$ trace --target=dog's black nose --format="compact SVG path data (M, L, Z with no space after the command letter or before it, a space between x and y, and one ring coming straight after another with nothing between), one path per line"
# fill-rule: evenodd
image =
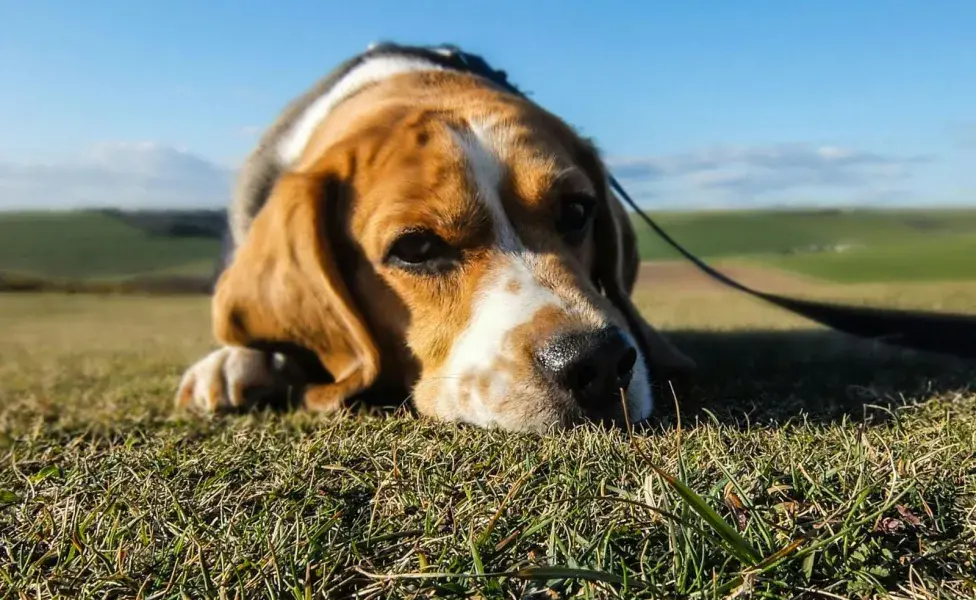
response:
M554 384L570 392L585 410L599 410L620 399L620 389L626 389L630 382L637 357L637 351L618 327L607 327L599 330L564 334L552 340L537 353L537 360L543 373Z

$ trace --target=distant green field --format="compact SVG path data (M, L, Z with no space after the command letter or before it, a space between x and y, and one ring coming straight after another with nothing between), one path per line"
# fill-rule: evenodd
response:
M926 240L913 239L904 243L881 244L840 253L830 253L784 256L760 256L755 259L759 263L835 282L844 283L899 281L947 281L976 279L976 234L966 235L947 235Z
M816 245L848 244L870 246L886 246L919 242L929 242L949 236L976 237L976 209L953 210L849 211L749 211L661 213L651 215L674 239L699 256L714 257L779 254ZM642 256L648 260L673 258L679 256L643 222L635 217L634 224L639 236Z
M219 239L153 237L110 216L91 211L49 213L14 213L0 214L0 273L5 271L60 278L107 279L154 273L162 271L184 275L205 275L212 269L213 261L220 249Z
M655 220L677 241L696 255L708 259L732 259L769 266L842 283L889 281L960 280L976 279L976 209L953 210L847 211L762 211L665 213L654 215ZM641 253L645 260L669 260L680 257L643 222L635 219Z
M949 210L753 211L654 213L655 219L682 245L705 259L756 263L838 282L954 280L976 279L976 209ZM219 252L219 240L203 238L153 236L113 216L94 211L50 213L0 213L0 270L47 277L82 279L117 279L137 275L208 275ZM680 256L642 222L635 219L641 253L645 260L673 260Z

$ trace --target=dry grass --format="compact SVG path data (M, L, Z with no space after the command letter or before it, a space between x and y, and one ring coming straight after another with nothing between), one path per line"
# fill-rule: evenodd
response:
M703 376L683 402L680 431L672 408L664 405L655 429L637 434L634 447L624 435L587 428L548 437L521 436L422 422L402 413L334 420L298 415L257 414L197 422L170 413L171 397L183 368L210 347L206 299L35 295L0 296L0 597L419 597L438 596L523 597L724 597L735 592L756 597L847 597L954 598L975 596L976 474L976 364L897 351L832 335L743 297L707 289L673 290L660 285L637 295L647 312L699 360ZM819 296L971 310L976 303L976 284L808 289ZM781 562L744 572L746 564L646 461L684 480L765 558L799 540ZM587 573L521 571L533 564L580 569Z

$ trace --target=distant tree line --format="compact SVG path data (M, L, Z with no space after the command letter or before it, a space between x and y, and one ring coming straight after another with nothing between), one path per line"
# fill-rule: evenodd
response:
M117 219L153 237L222 239L226 226L226 214L224 210L124 210L112 208L99 209L101 213Z

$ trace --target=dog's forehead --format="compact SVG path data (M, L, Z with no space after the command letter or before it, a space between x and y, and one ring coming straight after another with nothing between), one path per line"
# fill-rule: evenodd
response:
M321 123L307 145L301 163L313 163L338 141L354 145L366 163L358 166L401 171L403 177L417 178L418 174L405 171L425 171L442 177L451 170L469 179L492 169L497 180L513 187L510 191L528 202L536 201L554 184L586 188L592 185L587 174L577 165L577 156L589 149L564 122L527 100L509 95L477 81L450 73L413 73L396 76L372 86L338 107ZM366 183L380 183L394 174L373 174Z
M577 192L593 192L592 182L575 159L571 140L561 139L557 132L552 130L548 121L530 113L523 113L517 118L501 118L492 113L470 114L461 124L450 131L458 156L471 182L483 195L487 188L503 191L506 203L519 201L531 205L543 203L555 188L570 189Z
M546 128L546 124L525 114L501 116L489 106L480 111L446 114L412 110L405 113L396 125L395 110L379 115L363 130L370 132L361 137L359 152L363 175L360 179L364 211L385 211L391 218L409 219L419 214L451 223L453 227L474 228L476 222L489 220L497 227L502 223L530 224L537 218L547 219L553 202L563 193L595 194L594 183L574 157L572 151Z
M406 227L428 227L455 244L492 245L487 235L508 249L544 243L554 204L564 192L593 194L595 182L586 167L590 148L566 123L529 101L512 96L472 79L445 73L417 73L397 75L364 90L335 108L317 127L297 164L297 169L315 168L316 163L343 156L357 201L350 215L352 231L375 257Z

